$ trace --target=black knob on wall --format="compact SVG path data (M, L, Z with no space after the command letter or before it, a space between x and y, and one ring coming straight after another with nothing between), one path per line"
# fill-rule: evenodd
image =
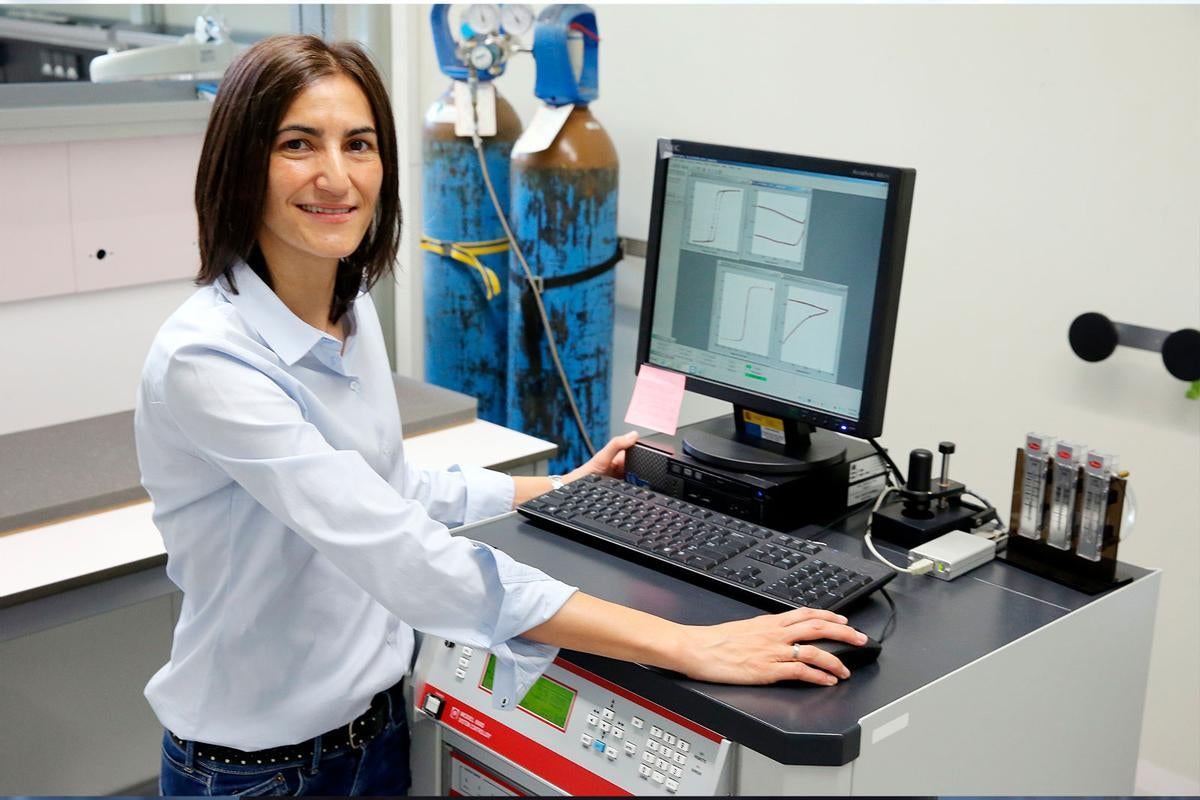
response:
M1200 380L1200 331L1193 329L1181 329L1169 335L1163 343L1162 356L1167 370L1176 378L1186 381Z
M1200 380L1200 331L1193 329L1181 329L1173 333L1124 323L1115 323L1099 312L1090 312L1078 316L1071 324L1068 335L1072 350L1084 361L1095 362L1103 360L1112 354L1118 345L1159 352L1169 373L1177 379L1188 381Z
M1071 325L1069 331L1069 342L1074 352L1082 359L1089 362L1098 362L1110 356L1115 350L1118 344L1118 335L1116 327L1105 315L1094 312L1090 312L1078 316Z

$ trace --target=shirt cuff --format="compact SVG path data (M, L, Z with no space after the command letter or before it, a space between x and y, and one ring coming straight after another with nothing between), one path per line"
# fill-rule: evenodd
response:
M500 640L491 649L496 658L492 702L493 708L510 709L516 706L557 656L559 648L522 638L519 634L545 622L555 615L577 589L550 578L535 568L514 561L501 551L486 548L496 562L504 583L509 589L502 602L497 621L496 639Z
M559 647L539 643L521 638L514 638L498 645L492 651L496 658L492 697L492 706L497 709L511 709L520 703L524 697L553 661L559 652Z
M515 488L513 479L506 474L475 466L453 465L449 470L462 473L466 487L466 505L462 524L468 524L511 511L513 507Z

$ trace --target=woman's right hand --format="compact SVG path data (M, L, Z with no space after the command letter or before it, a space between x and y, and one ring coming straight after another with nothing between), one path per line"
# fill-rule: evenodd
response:
M784 680L797 680L822 685L832 685L851 674L840 660L822 649L803 644L808 641L833 639L856 645L862 645L868 637L847 625L845 617L828 611L800 608L778 614L766 615L709 626L687 626L681 643L679 671L694 679L730 684L766 684Z
M803 608L708 626L685 625L576 591L551 618L521 634L527 639L557 646L669 669L699 680L736 684L766 684L784 680L805 681L820 685L831 685L850 674L841 661L828 652L804 643L827 638L861 646L868 638L846 624L846 618L832 612Z

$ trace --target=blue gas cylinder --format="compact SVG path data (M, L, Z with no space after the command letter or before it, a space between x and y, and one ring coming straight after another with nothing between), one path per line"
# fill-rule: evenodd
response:
M619 257L617 227L618 158L613 143L586 105L576 104L550 148L513 157L511 178L513 231L543 291L542 297L563 365L590 438L597 449L609 438L614 306L614 273L612 269ZM509 427L559 443L559 453L551 463L551 472L566 472L590 457L552 360L540 316L519 262L513 254L510 258L507 405Z
M422 233L425 322L425 380L478 398L478 417L500 425L506 424L506 355L507 341L506 274L508 267L508 247L503 228L491 202L471 139L456 136L453 85L426 113L423 136ZM496 94L497 135L482 139L486 162L502 206L507 204L511 148L521 132L521 122L510 104Z

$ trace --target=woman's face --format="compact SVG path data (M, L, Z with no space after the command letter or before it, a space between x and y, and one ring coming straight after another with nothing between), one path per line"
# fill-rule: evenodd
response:
M339 74L318 80L298 95L283 116L271 150L264 214L258 240L268 264L284 262L333 262L354 252L371 224L383 177L374 117L366 95L352 78Z

